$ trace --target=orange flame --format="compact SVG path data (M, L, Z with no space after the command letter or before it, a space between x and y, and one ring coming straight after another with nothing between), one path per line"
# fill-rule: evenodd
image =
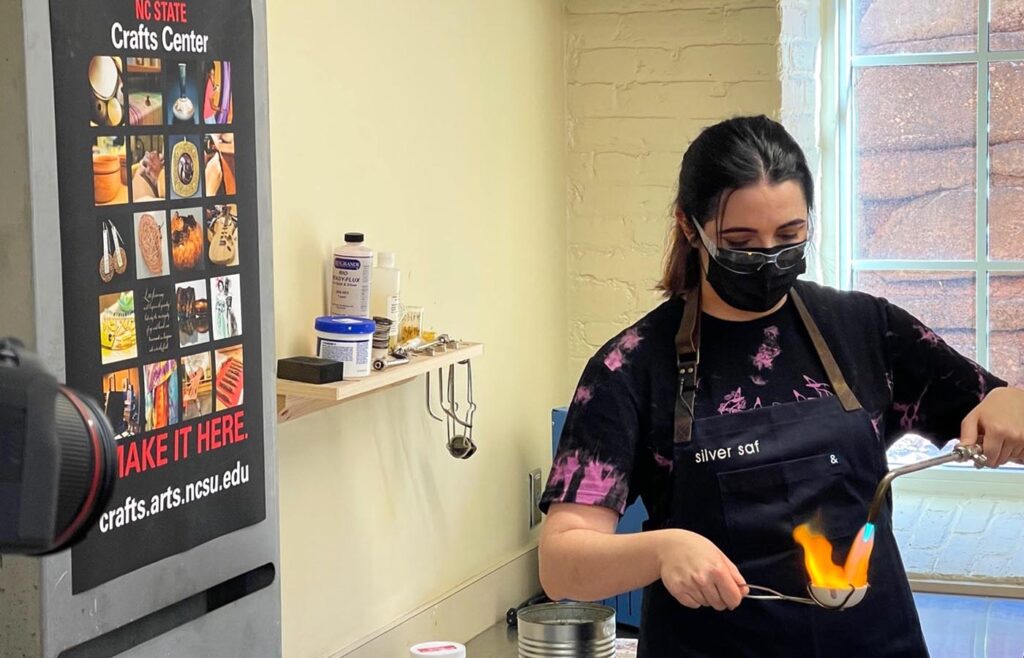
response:
M812 585L834 589L847 589L851 586L862 587L867 584L868 566L874 542L873 532L874 528L869 524L862 528L854 540L844 566L836 565L832 560L833 546L823 535L814 532L807 523L797 526L793 533L794 539L804 548L805 564Z

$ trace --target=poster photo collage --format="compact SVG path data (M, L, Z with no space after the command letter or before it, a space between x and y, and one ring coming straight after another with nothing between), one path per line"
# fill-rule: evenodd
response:
M96 306L102 368L102 402L119 440L241 405L244 394L240 277L238 273L240 228L237 198L231 62L218 60L191 60L99 54L88 59L87 82L91 129L96 268L100 292Z

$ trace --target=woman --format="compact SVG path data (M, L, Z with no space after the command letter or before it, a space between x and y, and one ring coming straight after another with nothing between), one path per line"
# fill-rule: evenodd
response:
M543 500L547 517L541 539L541 580L550 597L596 600L646 586L639 655L650 657L928 656L913 601L892 533L889 503L878 517L866 598L842 613L796 603L745 598L753 584L804 597L808 578L792 531L809 520L834 544L840 564L865 520L876 485L887 470L885 449L906 432L918 433L941 445L957 436L965 445L981 441L990 467L1024 456L1024 394L960 355L909 314L883 300L859 292L842 292L801 281L814 198L811 176L800 148L781 125L763 116L731 119L704 130L683 156L675 211L676 223L662 285L668 300L604 346L590 361L577 388ZM614 535L619 515L639 495L651 516L642 534Z

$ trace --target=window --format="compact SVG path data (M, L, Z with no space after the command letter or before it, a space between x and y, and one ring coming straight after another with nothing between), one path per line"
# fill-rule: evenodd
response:
M914 314L940 334L951 346L1015 385L1024 387L1024 0L842 0L837 3L836 67L839 83L836 98L839 122L838 145L838 285L882 295ZM912 461L936 454L934 447L918 437L907 437L890 450L891 462Z

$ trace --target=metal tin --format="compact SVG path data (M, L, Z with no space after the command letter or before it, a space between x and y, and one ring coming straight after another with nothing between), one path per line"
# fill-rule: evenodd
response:
M548 603L522 608L517 614L518 634L518 658L614 658L616 634L615 610L607 606L590 603Z

